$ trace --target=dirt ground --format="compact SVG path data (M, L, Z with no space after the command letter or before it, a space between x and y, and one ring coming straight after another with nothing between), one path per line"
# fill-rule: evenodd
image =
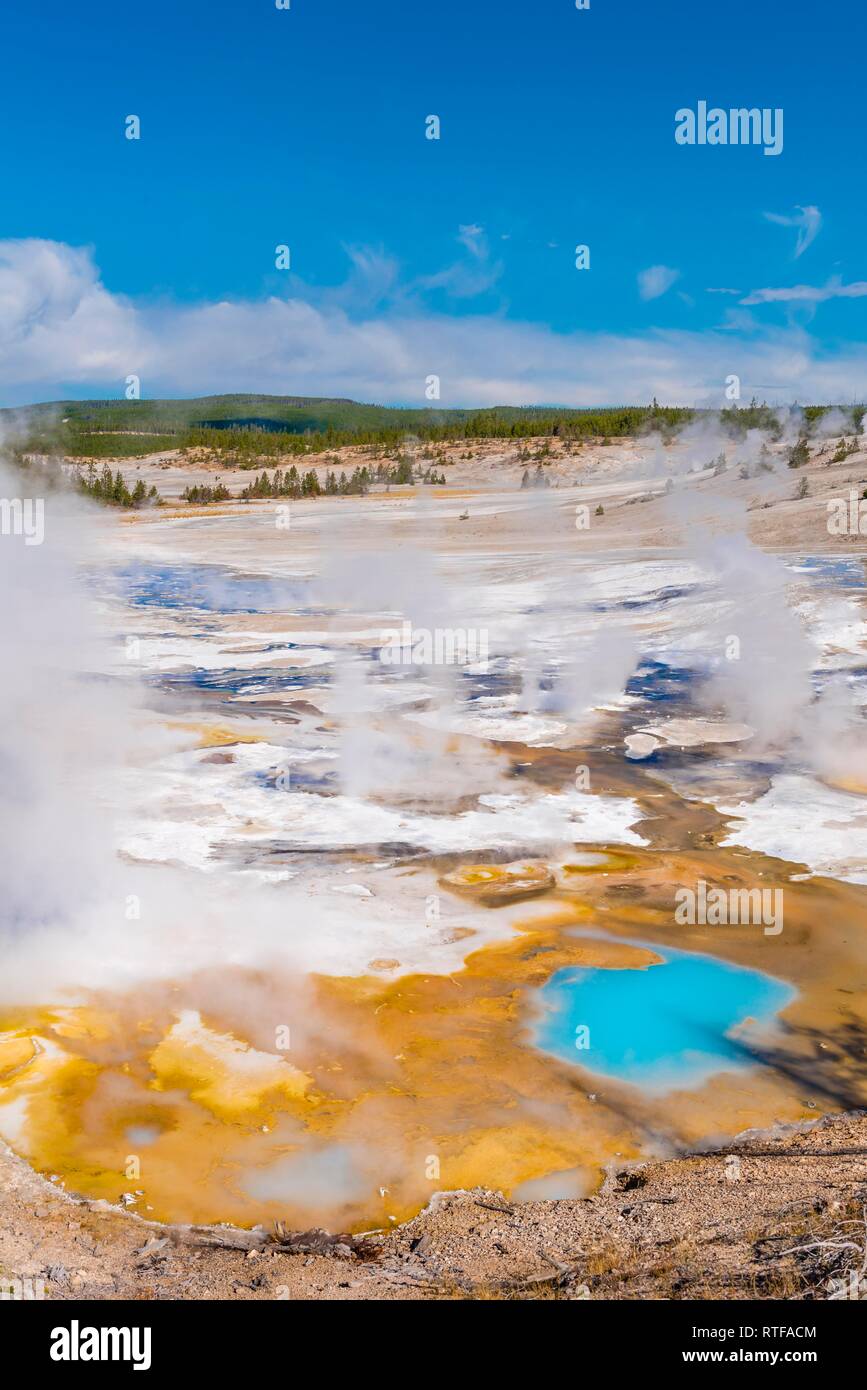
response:
M725 510L730 508L732 529L743 530L742 513L746 513L746 533L752 542L770 551L802 550L850 555L864 550L864 533L833 534L828 527L828 501L848 498L853 489L860 498L867 487L867 447L860 447L835 463L840 438L813 442L808 463L797 470L786 467L787 446L777 445L770 450L773 471L761 472L752 465L746 478L735 446L728 447L726 471L715 476L711 465L716 446L678 442L652 453L645 441L626 439L570 444L546 439L467 441L435 446L432 461L418 445L413 452L417 466L431 466L445 473L448 486L390 487L376 484L366 500L369 506L388 502L398 510L418 492L426 501L456 503L454 519L445 518L442 538L449 551L516 546L527 540L527 502L539 500L539 522L533 529L534 545L574 545L578 534L583 549L601 552L628 546L637 550L689 545L696 530L711 519L725 530ZM251 471L229 467L204 451L188 456L175 451L117 463L131 487L140 477L148 487L155 484L165 506L129 516L133 524L204 512L216 520L243 511L273 509L275 501L243 502L235 499L258 474L293 461L287 458ZM294 461L303 471L312 467L323 484L328 468L349 473L357 466L374 467L387 451L347 445L327 457L312 455ZM204 508L182 503L181 492L190 485L213 483L220 477L234 500ZM316 526L320 517L339 517L344 498L293 501L293 515ZM521 480L526 470L533 479L540 461L548 487L521 491ZM589 524L577 532L571 516L582 503L589 507ZM550 528L551 514L568 510L569 526Z
M0 1279L54 1300L168 1300L683 1299L790 1299L867 1298L867 1111L826 1118L811 1126L743 1136L718 1151L657 1162L612 1166L599 1193L581 1200L507 1202L500 1194L481 1189L436 1195L424 1211L401 1227L354 1237L216 1227L161 1226L103 1202L82 1201L67 1195L3 1147L0 1151Z

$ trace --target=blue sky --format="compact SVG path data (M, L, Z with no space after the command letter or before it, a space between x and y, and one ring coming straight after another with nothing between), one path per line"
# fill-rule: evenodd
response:
M152 0L145 6L48 2L2 13L0 39L7 58L0 95L2 193L0 288L17 309L6 318L7 337L28 339L17 361L0 347L0 393L3 403L61 395L122 394L117 374L136 357L162 395L212 389L279 389L415 400L419 381L442 364L443 404L498 400L497 387L529 399L562 399L583 361L611 352L611 372L590 374L580 398L631 399L633 387L614 372L614 342L663 344L679 359L659 365L659 393L711 391L733 341L746 386L817 397L833 380L812 365L840 361L840 398L858 395L865 312L862 290L839 292L864 280L863 9L853 0L805 3L596 0L583 12L570 0L409 3L405 0L293 0L287 12L267 0ZM674 143L674 112L703 99L713 105L783 108L784 148L776 158L755 147L683 147ZM226 301L243 316L249 339L235 321L217 361L213 332L200 371L186 370L171 345L181 338L196 351L189 313ZM253 346L256 312L272 298L292 301L294 332L266 324L265 340L284 357L264 371ZM90 270L71 270L63 250L55 267L13 249L16 242L85 248ZM368 325L366 362L353 374L339 325ZM308 310L334 341L306 360L298 320ZM441 362L415 360L427 317ZM485 371L498 323L514 349ZM521 351L548 353L558 365L546 376L539 361L518 372ZM291 246L292 273L274 269L274 247ZM574 269L575 244L591 246L591 270ZM642 355L636 388L654 386L652 364ZM442 119L441 140L424 139L426 115ZM141 118L141 140L123 138L128 114ZM85 330L83 352L74 353L75 329ZM352 345L364 357L365 334Z

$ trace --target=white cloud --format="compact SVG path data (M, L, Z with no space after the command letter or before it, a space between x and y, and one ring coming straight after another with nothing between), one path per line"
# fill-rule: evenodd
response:
M100 379L120 361L137 335L140 315L127 301L103 288L89 251L41 240L0 241L0 380L59 380L72 363L75 377Z
M859 298L867 295L867 282L853 282L845 285L837 278L832 278L825 287L820 287L803 284L790 287L766 288L751 291L740 303L744 305L752 305L776 302L802 302L814 304L837 298Z
M640 297L646 301L658 298L667 292L679 277L680 271L663 265L654 265L639 273L637 277Z
M6 405L87 393L121 397L126 375L138 374L146 397L240 391L344 396L367 401L426 405L424 380L433 372L441 377L443 405L647 403L651 398L687 404L721 401L726 376L735 372L743 382L776 382L794 398L838 402L863 396L867 350L863 344L825 354L802 327L768 329L732 321L723 332L659 331L628 335L593 332L556 332L544 325L510 320L500 315L435 313L410 295L388 294L385 308L365 307L364 296L316 295L294 280L289 296L192 304L138 302L109 292L102 283L90 252L58 243L32 240L0 242L0 396ZM378 285L392 286L395 278L389 260L378 253L370 261L356 255L353 274L362 271Z
M806 207L797 206L795 214L787 215L768 213L763 214L768 221L783 226L797 228L798 234L794 251L794 258L798 258L815 239L822 225L822 215L817 207L811 205Z

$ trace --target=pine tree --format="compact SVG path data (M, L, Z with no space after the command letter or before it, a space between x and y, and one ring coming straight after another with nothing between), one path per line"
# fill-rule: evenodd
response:
M801 436L790 451L788 458L788 466L793 469L803 466L809 462L809 449L805 437Z

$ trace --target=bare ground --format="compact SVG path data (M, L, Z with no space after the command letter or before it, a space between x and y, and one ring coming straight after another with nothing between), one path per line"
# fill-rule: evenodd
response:
M484 1190L437 1194L423 1212L402 1227L358 1237L214 1227L159 1226L115 1206L69 1197L5 1148L0 1151L0 1280L43 1280L46 1299L204 1300L411 1299L828 1299L845 1283L848 1297L867 1297L867 1279L857 1274L867 1267L867 1112L860 1111L765 1135L749 1134L711 1153L611 1168L599 1193L581 1200L507 1202L500 1194Z
M709 521L745 530L750 540L765 550L863 554L865 532L828 533L828 503L867 490L867 448L860 446L840 462L834 460L839 438L813 444L809 464L795 470L786 467L784 446L773 448L775 472L743 477L733 449L727 472L714 477L710 468L696 473L686 471L695 455L709 452L677 442L665 448L650 465L643 441L626 439L570 445L547 439L526 439L520 447L504 440L460 441L435 447L434 466L446 473L448 486L420 489L427 498L455 503L453 519L445 518L439 540L448 551L527 546L527 513L534 499L549 503L533 536L539 549L566 544L574 549L577 534L583 550L606 552L626 546L638 550L684 546L695 528ZM261 468L242 472L203 450L186 456L175 451L111 464L122 469L131 487L140 477L147 486L156 485L167 507L127 515L133 525L204 513L214 518L273 509L274 501L241 503L237 495L258 473L287 465L292 459L261 460ZM372 467L387 451L346 445L327 457L313 454L294 461L300 468L316 471L323 483L329 467L348 472L362 464ZM213 483L218 476L229 488L234 500L210 507L188 506L180 501L181 490L192 484ZM298 514L317 521L347 514L345 498L294 501ZM413 495L413 487L376 487L362 503L389 503L397 509ZM525 469L533 476L543 450L543 470L548 486L541 495L520 490ZM593 514L590 527L576 534L573 511L583 502ZM550 514L561 510L568 520L564 527L550 526ZM500 501L512 493L514 505L484 507L497 494ZM677 485L674 499L663 490L668 477ZM724 523L727 504L738 519ZM689 498L686 510L677 503L680 496Z

